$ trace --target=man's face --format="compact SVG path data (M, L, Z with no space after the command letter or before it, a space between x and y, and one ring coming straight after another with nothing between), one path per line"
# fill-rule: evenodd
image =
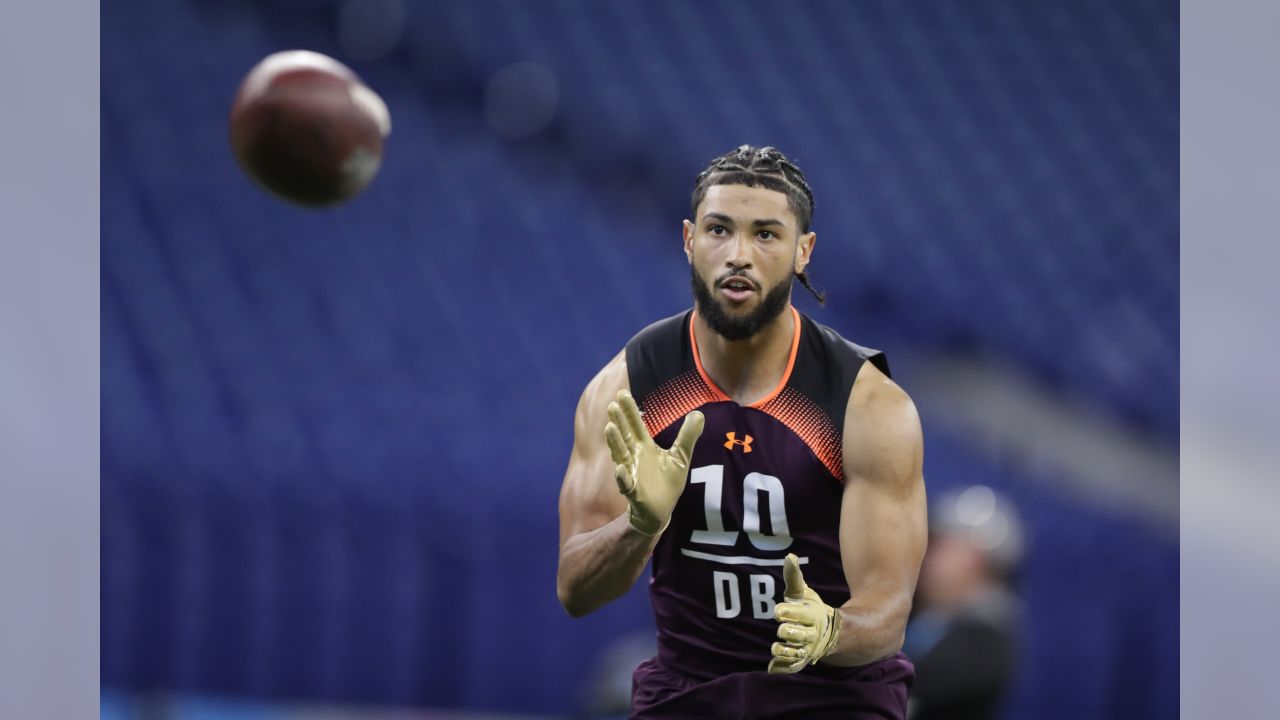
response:
M752 336L779 315L788 305L793 276L807 265L815 238L812 232L801 235L785 194L769 189L739 185L714 185L708 189L694 220L684 222L685 251L692 268L694 294L699 312L714 331L730 340L744 339Z

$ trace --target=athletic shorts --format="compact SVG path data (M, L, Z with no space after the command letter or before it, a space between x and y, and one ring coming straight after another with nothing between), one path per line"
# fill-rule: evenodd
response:
M811 674L808 669L795 674L770 675L764 670L726 674L704 682L694 680L665 666L656 657L643 662L633 674L633 687L630 717L636 720L664 719L721 718L728 720L763 720L771 718L803 719L900 720L906 717L907 700L915 669L905 655L900 653L895 657L857 668L848 668L849 673L836 680Z

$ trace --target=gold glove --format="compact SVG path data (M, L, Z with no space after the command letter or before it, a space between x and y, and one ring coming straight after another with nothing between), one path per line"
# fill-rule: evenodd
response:
M621 390L607 408L610 420L606 425L605 435L615 467L615 477L619 490L629 502L629 523L638 531L649 536L656 536L666 529L676 503L685 486L693 449L703 430L705 420L701 412L694 411L687 414L670 450L659 448L650 436L635 400L627 390Z
M824 603L815 591L805 584L796 555L788 554L784 561L784 601L775 607L775 619L781 623L776 634L782 642L774 642L771 648L772 658L768 666L769 674L795 673L829 653L835 646L841 623L841 615L838 610Z

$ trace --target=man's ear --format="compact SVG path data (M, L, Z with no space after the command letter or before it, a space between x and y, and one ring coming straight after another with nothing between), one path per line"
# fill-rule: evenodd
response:
M796 248L796 252L794 260L794 272L797 274L803 273L810 261L816 240L816 232L809 232L799 236Z
M692 264L692 245L695 227L691 221L687 219L683 221L682 227L683 243L685 253L689 263Z

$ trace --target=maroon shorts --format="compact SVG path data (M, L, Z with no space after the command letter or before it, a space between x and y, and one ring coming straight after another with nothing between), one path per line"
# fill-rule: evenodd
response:
M906 716L907 700L915 669L905 655L900 653L895 657L857 668L842 669L839 677L819 677L806 670L796 674L772 675L763 670L727 674L700 682L666 667L656 657L641 663L633 675L633 691L630 717L637 720L686 718L723 718L727 720L785 718L902 720Z

